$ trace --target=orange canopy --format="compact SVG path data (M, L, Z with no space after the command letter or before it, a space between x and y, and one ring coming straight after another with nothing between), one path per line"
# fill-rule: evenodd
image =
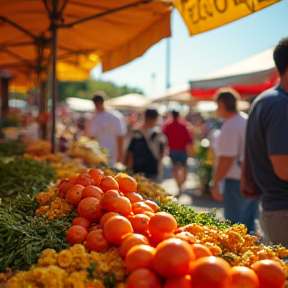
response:
M16 74L28 75L30 71L42 71L47 64L50 53L50 42L51 38L49 13L52 9L52 2L57 3L58 15L51 15L56 17L54 22L58 28L58 46L57 50L58 64L57 71L58 79L67 80L83 80L89 76L89 71L101 61L103 66L103 71L107 71L125 64L140 56L150 47L162 39L171 35L170 26L171 0L112 0L106 1L98 0L0 0L0 69L11 69Z

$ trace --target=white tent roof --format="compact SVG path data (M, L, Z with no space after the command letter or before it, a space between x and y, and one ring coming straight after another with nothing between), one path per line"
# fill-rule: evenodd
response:
M110 99L106 101L105 100L105 105L118 109L141 109L145 108L150 104L150 100L147 99L147 98L140 94L135 94L131 93L133 94L129 94L122 96Z
M71 110L82 112L92 112L95 110L94 103L90 100L73 97L69 97L65 99L66 103Z
M273 53L274 47L233 64L225 67L212 73L207 74L203 77L196 79L191 80L192 90L200 89L210 89L217 88L225 86L234 85L255 85L264 83L277 73L274 63L273 58Z
M166 101L175 101L185 103L190 103L192 100L193 99L190 93L189 94L190 86L189 84L182 84L184 85L174 86L155 96L151 98L152 103L153 102Z

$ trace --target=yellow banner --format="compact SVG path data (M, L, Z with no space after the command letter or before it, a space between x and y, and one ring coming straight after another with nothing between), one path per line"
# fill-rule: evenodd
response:
M174 5L180 13L185 22L190 34L190 36L208 31L218 27L229 23L253 13L273 4L282 1L280 0L175 0Z

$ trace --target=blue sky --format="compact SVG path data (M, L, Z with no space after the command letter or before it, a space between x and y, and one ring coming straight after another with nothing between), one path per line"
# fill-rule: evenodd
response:
M189 38L188 31L180 15L175 8L172 14L172 36L170 39L170 82L171 86L181 85L186 83L190 80L206 74L238 61L276 45L281 38L288 36L288 0L282 0L280 2L251 15L219 28ZM101 66L98 66L91 71L92 78L111 81L121 85L127 85L142 89L145 95L149 97L162 92L166 89L166 54L167 40L164 39L150 48L144 55L125 65L105 73L101 73Z

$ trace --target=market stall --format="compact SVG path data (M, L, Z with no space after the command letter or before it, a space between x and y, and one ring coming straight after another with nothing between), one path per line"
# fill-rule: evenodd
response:
M140 287L183 287L239 287L243 280L250 285L244 287L283 288L288 269L285 259L288 255L288 250L280 245L270 247L263 245L258 237L247 234L247 228L242 224L233 224L216 218L215 212L197 213L189 206L181 205L156 184L140 175L131 176L101 166L87 167L66 166L66 173L61 177L49 163L53 163L51 154L40 162L39 154L49 150L43 143L41 151L36 149L39 145L30 147L27 152L38 154L38 160L12 156L0 159L0 200L0 287L27 287L31 288L46 287L118 287L133 288L143 282Z

